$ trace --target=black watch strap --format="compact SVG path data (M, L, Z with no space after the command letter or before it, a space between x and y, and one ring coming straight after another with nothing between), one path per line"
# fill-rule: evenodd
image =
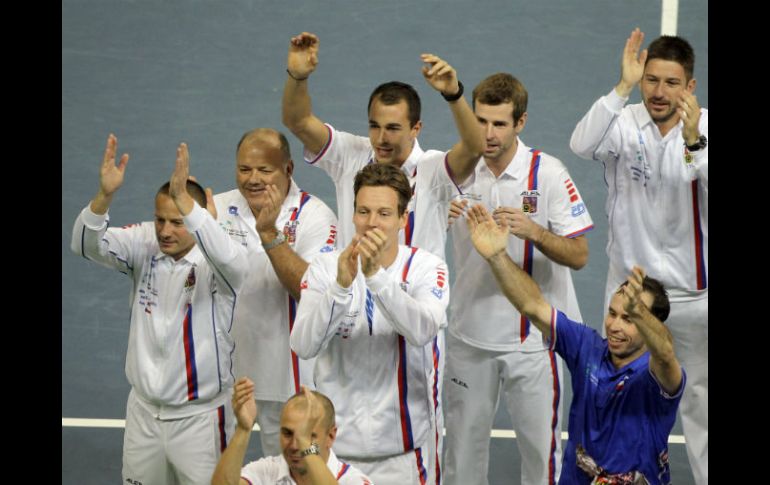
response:
M691 152L700 150L706 147L707 145L707 138L705 135L701 134L694 145L686 145L687 150Z
M441 95L446 101L450 102L453 102L459 99L463 96L464 91L464 87L462 83L458 79L458 84L459 88L458 92L452 95L448 95L442 92L441 91Z

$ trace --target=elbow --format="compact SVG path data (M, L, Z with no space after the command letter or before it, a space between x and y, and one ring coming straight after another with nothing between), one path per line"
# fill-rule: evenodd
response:
M592 156L592 151L581 145L579 136L576 130L572 135L569 145L572 152L578 156L585 159L590 159Z
M538 314L539 305L530 299L528 302L522 305L516 310L519 310L520 314L527 318L527 319L531 321L535 320Z
M486 142L483 136L479 136L481 137L474 138L473 143L468 145L468 149L471 154L473 158L477 159L481 157L484 153L486 146Z
M586 251L578 255L573 259L568 266L572 269L577 271L585 267L588 262L588 251Z
M585 235L581 235L571 240L572 247L569 253L566 263L567 266L574 270L580 270L588 263L589 255L589 248L588 241Z
M305 360L310 359L316 356L318 352L313 352L312 347L301 340L296 332L296 325L290 336L290 347L298 357Z
M298 134L302 132L304 127L303 118L295 114L289 109L284 109L282 112L282 122L284 126L292 132L295 136L299 136Z
M287 109L284 109L282 113L282 124L288 129L294 133L296 129L296 119L289 113Z
M425 329L425 332L420 332L404 334L403 335L407 342L412 346L421 347L430 343L438 333L440 325L440 321L433 319L430 327Z

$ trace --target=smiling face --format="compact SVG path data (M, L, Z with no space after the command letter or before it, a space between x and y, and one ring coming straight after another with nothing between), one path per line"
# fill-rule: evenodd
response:
M675 125L679 120L677 109L683 91L693 92L696 84L695 79L687 80L684 67L679 63L675 61L660 59L652 59L647 62L640 85L641 96L644 104L653 121L661 128L661 132Z
M290 469L291 476L306 475L307 468L302 456L296 437L296 432L304 424L307 402L302 398L296 398L289 401L285 406L281 414L280 425L280 444L283 456ZM326 462L329 456L332 445L336 437L337 427L331 423L323 415L315 425L311 435L311 441L318 444L320 449L320 457Z
M411 153L415 140L419 133L422 125L421 121L417 121L415 125L410 128L409 109L407 102L403 99L395 104L385 104L378 98L374 98L369 111L369 139L375 154L376 161L380 163L389 163L401 167Z
M631 362L643 354L646 350L646 346L635 324L630 321L628 315L623 306L623 297L616 292L612 297L605 320L605 327L609 350L614 364L619 368ZM640 298L649 309L653 302L653 295L648 292L643 292Z
M161 252L174 258L174 260L178 260L187 254L195 244L195 240L192 235L188 232L183 222L183 217L179 210L169 195L160 193L156 195L155 206L155 228L156 236Z
M407 212L399 213L399 194L395 189L389 186L364 186L359 189L355 198L355 210L353 220L357 234L363 236L368 230L379 229L383 231L387 237L387 241L382 250L386 260L391 260L398 249L398 232L405 227L407 220Z
M236 183L240 192L248 202L252 212L258 213L267 201L266 185L273 184L277 186L279 193L284 194L288 193L293 166L293 162L286 159L276 136L274 141L269 138L250 138L245 140L238 149L236 161Z

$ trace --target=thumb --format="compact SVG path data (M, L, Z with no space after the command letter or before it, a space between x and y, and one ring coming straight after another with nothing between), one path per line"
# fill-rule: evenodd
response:
M206 203L207 209L214 219L217 219L217 213L215 203L214 204L213 192L211 187L205 188L206 199Z

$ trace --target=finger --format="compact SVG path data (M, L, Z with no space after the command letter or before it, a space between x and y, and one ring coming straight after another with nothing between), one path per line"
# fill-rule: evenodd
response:
M114 163L114 159L116 151L117 143L117 139L113 134L109 134L106 145L102 163L103 167Z
M379 244L384 244L387 240L387 236L383 230L378 228L376 228L370 231L377 236L377 241L378 239Z
M360 242L361 236L356 234L348 245L343 251L341 255L349 259L351 255Z
M268 203L269 201L268 208L271 210L273 210L280 205L278 202L280 198L279 192L277 186L273 184L266 185L266 190L268 197Z
M449 74L453 74L454 70L451 65L445 64L444 66L440 67L436 73L436 76L444 76Z
M433 65L429 72L429 76L434 76L446 67L446 62L441 60L440 60L434 64Z
M366 235L362 240L358 246L359 250L366 251L367 255L374 255L379 250L379 246L374 240L373 241L368 231Z
M647 49L643 49L639 57L639 62L641 65L645 65L647 57L648 57L648 51Z
M129 155L127 154L123 154L120 160L118 165L118 169L120 172L124 172L129 159Z

